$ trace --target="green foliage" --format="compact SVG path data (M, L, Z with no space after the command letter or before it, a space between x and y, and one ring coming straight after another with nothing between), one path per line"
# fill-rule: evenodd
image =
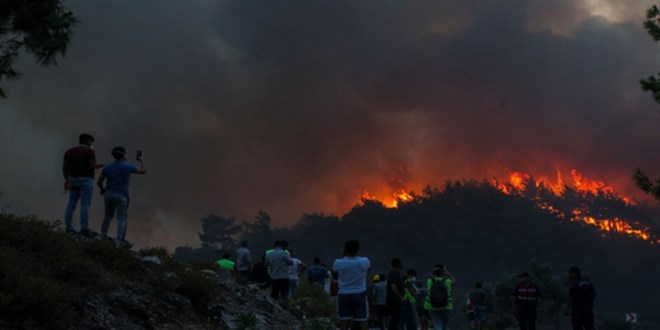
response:
M646 30L651 37L656 41L660 41L660 9L655 5L647 10L646 19L643 25Z
M254 313L248 312L244 313L241 313L238 317L238 325L236 329L239 330L244 330L253 329L257 324L257 319Z
M142 278L146 275L145 269L142 264L140 259L136 258L129 250L117 248L113 242L105 241L93 241L89 242L82 242L81 246L85 254L94 260L102 264L106 270L117 276L127 279L135 280Z
M223 290L219 284L205 275L195 271L185 270L180 270L176 272L181 280L181 286L174 291L188 298L196 308L198 311L206 313L207 312L203 307L214 301L218 297L222 294Z
M154 256L158 257L161 261L163 261L167 259L171 259L172 257L165 247L159 246L157 247L151 247L140 249L138 252L139 255L144 256Z
M14 66L20 52L24 51L34 56L37 63L44 65L55 65L58 54L64 56L69 45L73 28L79 21L64 7L59 0L2 0L0 4L0 81L19 78L20 74ZM0 88L0 97L6 97L4 91Z
M247 240L249 247L253 251L264 251L271 247L273 240L274 242L271 226L271 217L265 212L259 211L253 222L242 221L242 227L241 240ZM259 257L255 253L252 258Z
M60 329L69 328L75 316L71 311L82 296L83 292L99 290L105 283L101 280L106 278L104 265L87 256L84 250L78 247L75 241L59 230L59 224L40 221L33 217L18 218L7 214L0 214L0 318L18 325L33 324L47 325L51 328Z
M555 275L549 263L542 263L535 259L529 262L528 271L531 281L539 285L542 296L541 302L538 306L538 311L539 323L547 324L551 324L558 328L562 311L561 307L567 302L567 278L563 275ZM515 320L513 317L512 296L515 286L519 281L515 274L509 274L501 277L495 288L495 304L494 308L497 316L492 321L496 323L497 328L505 328L515 324Z
M296 291L296 293L289 305L291 306L295 306L301 310L303 315L313 318L335 318L336 310L335 304L330 300L329 296L320 285L313 285L306 281L302 281Z
M221 286L213 277L196 270L212 268L214 264L202 263L192 266L178 262L162 247L154 247L140 250L138 254L126 249L117 248L113 243L106 241L75 238L63 232L60 222L47 222L31 217L17 217L4 213L0 217L0 319L9 323L12 327L27 328L67 329L74 328L83 308L81 304L88 297L110 291L121 287L146 284L159 288L170 288L189 299L199 315L209 315L209 306L219 304L223 291ZM140 256L156 256L161 260L161 264L148 267L142 264ZM251 324L246 317L245 325Z
M304 322L303 323L304 329L315 330L332 330L336 329L335 322L328 318L307 318L302 321Z
M226 218L222 216L210 214L201 219L202 227L202 233L198 233L202 247L219 250L232 251L236 248L236 243L237 235L241 229L236 222L235 217Z
M655 5L647 10L646 20L644 23L644 27L647 31L650 36L656 41L660 41L660 9ZM653 97L656 102L660 103L660 80L654 76L650 76L646 79L641 79L640 83L642 90L651 92ZM660 74L658 77L660 78Z

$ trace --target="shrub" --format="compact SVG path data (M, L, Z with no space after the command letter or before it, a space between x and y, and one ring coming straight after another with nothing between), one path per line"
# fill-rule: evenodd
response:
M289 306L296 306L301 309L304 315L313 318L332 318L336 317L335 304L331 301L329 296L321 286L311 284L305 281L306 282L301 282L292 301L290 302Z
M175 290L176 292L188 298L196 309L205 313L208 311L204 308L216 299L222 292L221 286L214 280L209 278L203 274L194 271L186 270L178 271L176 273L181 280L181 286Z
M140 259L136 258L131 251L118 248L110 241L91 241L81 243L84 254L93 260L101 264L104 269L120 278L130 280L143 278L145 275L145 270Z
M60 276L69 272L65 271L69 266L79 264L75 258L69 263L58 264L61 260L66 260L77 253L71 251L71 242L54 233L52 225L32 218L18 218L5 214L0 214L0 319L4 320L23 327L28 327L32 324L41 324L56 329L65 329L70 327L73 317L71 310L82 294L81 287L74 282L63 280ZM56 235L48 236L49 232Z

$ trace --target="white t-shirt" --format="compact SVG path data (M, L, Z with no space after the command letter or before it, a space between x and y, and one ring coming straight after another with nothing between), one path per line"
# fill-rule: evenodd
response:
M333 265L333 270L338 273L338 285L339 289L338 294L352 294L364 292L366 291L366 282L367 272L370 268L370 262L368 258L355 256L357 257L344 257L340 259L336 259Z
M288 273L289 279L294 280L299 280L298 270L299 266L302 264L302 261L296 258L291 258L294 264L290 265L289 264Z

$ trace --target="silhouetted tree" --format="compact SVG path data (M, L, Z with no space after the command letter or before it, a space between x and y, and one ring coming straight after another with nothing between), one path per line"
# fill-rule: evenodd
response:
M19 78L20 72L13 66L20 52L23 51L34 56L37 63L44 65L52 65L57 64L56 59L58 55L65 55L72 33L72 29L78 21L69 10L64 7L59 0L1 0L0 5L0 81ZM0 97L6 97L4 90L0 87Z
M651 180L648 175L647 175L639 168L634 175L634 180L638 187L648 194L650 194L654 197L660 202L660 176L653 183Z
M529 263L528 270L531 280L539 286L542 296L542 303L537 306L538 310L538 323L551 325L556 329L560 328L560 319L561 307L567 302L567 278L563 275L555 275L550 264L540 262L533 258ZM495 310L497 316L494 321L498 324L498 328L505 328L511 326L515 321L512 317L513 310L511 301L513 292L518 280L516 274L509 274L502 277L495 287Z
M655 5L647 10L646 20L644 23L644 27L655 42L660 41L660 9ZM651 92L655 101L660 103L660 80L654 76L651 76L646 79L640 80L642 90Z
M271 219L270 215L263 211L259 211L253 222L242 221L243 230L241 234L241 239L248 241L250 248L253 252L253 258L257 258L262 251L264 251L272 245L272 236Z
M660 176L655 180L655 184L651 182L651 180L640 168L635 172L634 177L635 183L645 192L652 195L660 202ZM644 27L655 42L660 41L660 9L655 5L647 10L646 20L644 23ZM657 78L654 76L650 76L646 79L639 80L642 90L651 92L655 101L660 103L660 77L660 73Z
M229 251L233 251L236 247L236 243L237 235L240 231L240 226L238 226L234 217L226 218L218 215L210 214L201 219L202 225L202 233L198 233L201 243L203 249L211 249Z

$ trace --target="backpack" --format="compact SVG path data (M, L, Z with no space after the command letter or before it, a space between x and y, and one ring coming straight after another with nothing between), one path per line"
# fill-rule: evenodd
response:
M446 285L445 286L446 279L444 278L439 279L433 278L431 286L429 292L429 297L430 303L433 308L443 308L447 307L448 302L449 298Z

